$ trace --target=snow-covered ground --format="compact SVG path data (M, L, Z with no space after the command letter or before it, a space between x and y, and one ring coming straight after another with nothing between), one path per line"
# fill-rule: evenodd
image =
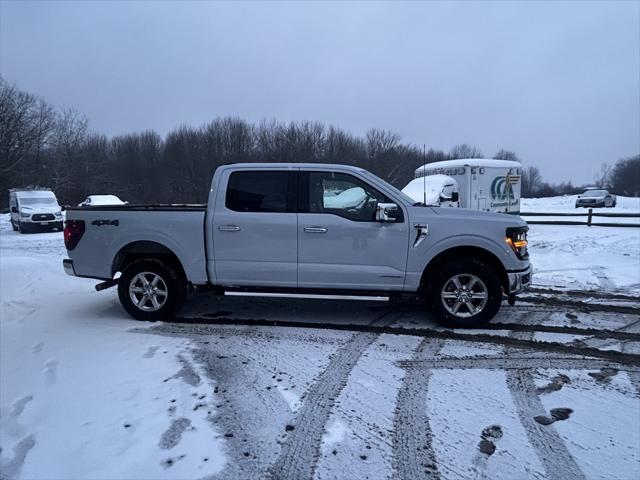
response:
M521 212L533 212L538 213L542 212L559 213L565 212L576 213L588 209L576 209L575 206L577 195L560 196L543 198L521 198ZM626 212L640 213L640 197L631 197L617 196L617 203L616 207L602 208L594 208L594 211L602 213L628 213Z
M624 294L640 297L640 228L600 227L593 227L566 225L530 225L529 235L531 260L534 266L533 285L564 289L596 291Z
M640 229L546 226L532 225L530 234L536 289L514 308L505 305L490 329L447 332L415 303L360 302L275 298L191 296L179 320L154 324L131 321L119 306L114 289L96 293L93 281L65 276L60 265L65 253L61 233L20 235L11 231L6 214L0 220L0 479L261 478L409 478L476 479L550 478L636 479L640 477L640 319L637 299L640 282Z
M587 222L589 208L575 208L576 195L563 196L543 198L525 198L521 199L521 212L526 213L569 213L573 216L536 216L526 215L522 217L528 221L554 222L561 221ZM603 208L605 207L592 208L593 214L592 223L600 223L633 224L640 227L640 198L636 197L626 197L618 196L616 207ZM610 217L609 214L635 214L638 216L632 217Z
M606 292L640 296L640 228L632 227L589 227L582 225L537 225L531 224L529 234L531 257L534 268L534 284L540 286L579 290L602 290ZM534 219L545 221L568 220L586 221L587 209L574 209L576 196L563 196L546 198L522 199L521 211L540 213L584 213L586 217L525 217L526 221ZM593 210L602 213L636 213L640 215L640 198L619 197L616 208L599 208ZM630 223L640 224L640 218L599 218L593 222Z

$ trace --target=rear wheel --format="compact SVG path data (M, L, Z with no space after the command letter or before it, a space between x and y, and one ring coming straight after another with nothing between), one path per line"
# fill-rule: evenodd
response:
M493 267L473 259L463 259L444 264L429 280L427 295L430 305L435 314L447 325L458 328L470 328L482 326L491 320L498 312L502 299L502 290L499 278Z
M186 282L181 272L174 266L156 259L143 259L131 263L124 270L118 282L118 295L123 308L133 317L139 320L162 320L172 318L186 300L187 287Z

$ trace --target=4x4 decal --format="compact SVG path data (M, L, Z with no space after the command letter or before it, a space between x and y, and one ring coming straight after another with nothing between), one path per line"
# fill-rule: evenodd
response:
M92 225L99 226L107 225L114 226L119 226L119 220L95 220L91 222Z

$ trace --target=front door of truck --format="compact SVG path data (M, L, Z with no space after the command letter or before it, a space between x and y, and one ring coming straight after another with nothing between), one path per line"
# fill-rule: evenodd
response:
M309 171L301 170L299 188L298 241L298 285L302 288L352 290L401 290L404 285L409 233L408 221L405 214L396 222L376 222L376 203L396 203L362 179L346 173L327 171Z
M268 169L254 170L239 169L224 174L217 195L213 222L213 249L216 283L228 286L262 286L297 287L297 221L296 206L297 170Z

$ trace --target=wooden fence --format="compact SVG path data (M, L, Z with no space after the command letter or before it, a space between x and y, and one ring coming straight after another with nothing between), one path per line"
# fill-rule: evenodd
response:
M632 223L626 223L604 222L598 221L598 217L605 218L636 218L640 219L640 213L624 213L614 212L610 213L602 212L593 212L593 209L589 208L587 213L569 213L529 212L521 212L520 215L530 224L570 225L580 225L606 227L640 227L640 221ZM588 217L586 221L572 220L533 220L529 221L526 217L584 217Z

